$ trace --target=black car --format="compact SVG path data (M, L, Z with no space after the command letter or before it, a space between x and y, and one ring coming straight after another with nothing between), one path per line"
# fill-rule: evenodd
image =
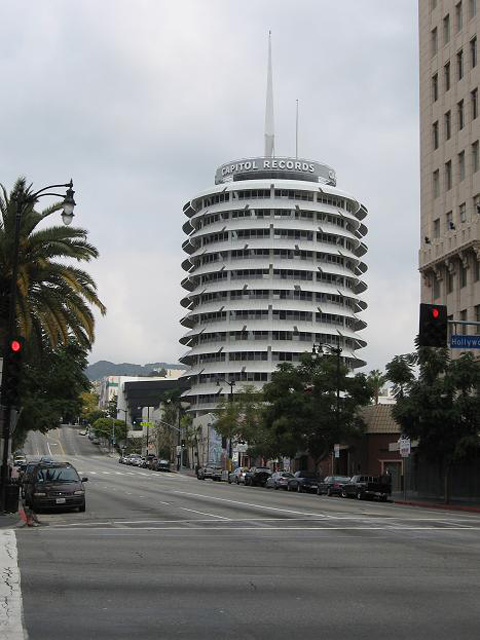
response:
M288 485L288 491L307 492L316 492L321 479L315 472L305 471L297 471L289 482Z
M270 488L287 490L290 480L295 477L290 473L281 471L283 472L275 472L270 475L267 479L265 483L265 488Z
M170 472L171 470L170 463L168 460L164 459L156 459L156 460L152 465L152 469L157 471L161 471Z
M272 471L267 467L251 467L245 474L245 486L265 486L265 483L272 473Z
M346 476L340 476L334 475L332 476L326 476L323 481L319 485L317 491L318 495L325 495L331 496L335 495L340 496L342 492L343 487L346 483L350 481L350 477Z
M39 462L32 470L25 482L25 503L35 511L44 508L77 508L80 512L84 512L86 507L84 482L89 478L80 478L76 470L70 463L54 462L49 463Z

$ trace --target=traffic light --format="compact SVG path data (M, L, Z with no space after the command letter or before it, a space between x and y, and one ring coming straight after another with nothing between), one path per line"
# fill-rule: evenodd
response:
M420 308L419 337L419 346L426 347L447 347L448 324L447 313L447 307L444 305L437 305L421 303Z
M3 376L2 383L2 400L5 405L18 407L20 403L19 390L22 368L22 364L25 341L24 337L18 336L8 337L5 343L4 350Z

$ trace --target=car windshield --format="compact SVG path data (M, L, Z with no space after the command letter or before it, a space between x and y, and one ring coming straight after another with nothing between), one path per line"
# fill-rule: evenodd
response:
M41 482L58 482L62 483L75 482L79 482L79 477L75 469L71 467L52 467L48 468L42 468L37 471L37 480Z

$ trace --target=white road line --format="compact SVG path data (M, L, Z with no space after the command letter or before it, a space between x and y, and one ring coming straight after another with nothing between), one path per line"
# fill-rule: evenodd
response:
M101 473L103 474L110 475L110 471L102 471Z
M172 531L179 530L186 532L196 532L205 530L210 532L221 531L229 531L233 533L244 530L273 532L280 531L373 531L384 531L388 533L392 529L379 526L304 526L284 527L232 526L215 526L203 527L197 526L193 527L175 526L161 527L157 526L143 527L130 527L126 526L106 527L92 527L84 526L84 531L109 531L113 533L119 531L130 531L133 535L137 532L143 530L147 531L156 530ZM426 531L440 533L448 530L465 531L463 527L447 527L443 528L433 527L423 527L413 526L398 529L404 531ZM38 530L38 533L53 531L60 528L60 526L51 526L44 529ZM77 529L62 527L62 530L72 531ZM470 527L469 530L480 530L480 527ZM193 524L200 521L192 520L188 523ZM212 523L212 520L206 521Z
M15 532L12 530L0 530L0 570L1 574L0 585L0 637L4 640L25 640L29 637L23 624L23 608L20 571L18 565L18 556Z
M215 514L203 512L191 509L185 508L181 508L181 510L184 510L188 512L196 513L200 515L204 515L217 518L224 520L231 521L231 519L229 518L223 517Z

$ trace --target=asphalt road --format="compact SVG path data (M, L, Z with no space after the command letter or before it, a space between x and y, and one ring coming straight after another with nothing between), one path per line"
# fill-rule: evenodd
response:
M99 453L97 448L71 428L51 432L47 438L35 434L28 441L28 453L71 460L82 475L88 476L86 513L41 513L42 527L17 530L25 622L30 639L148 638L175 639L350 639L402 638L477 639L480 627L480 516L465 514L243 487L127 467Z

